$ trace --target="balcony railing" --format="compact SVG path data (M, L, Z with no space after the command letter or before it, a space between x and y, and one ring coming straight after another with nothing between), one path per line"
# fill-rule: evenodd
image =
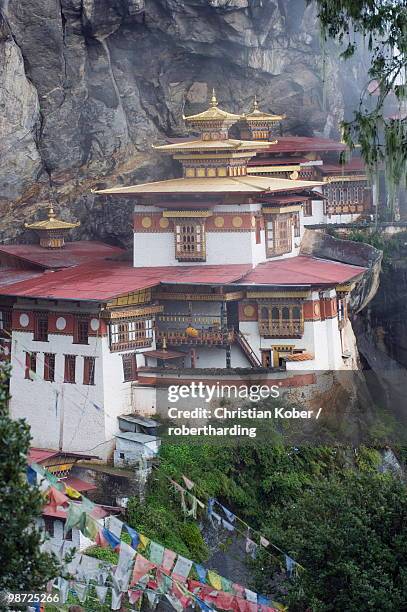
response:
M266 320L259 320L259 331L261 336L265 338L293 338L302 337L304 330L304 324L303 319L289 319L287 320L278 320L274 321Z
M169 346L182 345L184 344L191 345L226 346L234 341L234 331L228 331L201 329L194 329L194 333L185 330L167 329L156 329L156 339L158 344L162 344L165 339L167 345Z

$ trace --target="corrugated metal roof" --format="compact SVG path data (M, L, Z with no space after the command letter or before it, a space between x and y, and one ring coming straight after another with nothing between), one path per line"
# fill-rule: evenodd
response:
M155 441L159 439L159 437L146 434L133 432L120 432L115 434L115 437L118 438L125 439L129 441L142 444L146 444Z
M239 285L266 286L331 286L348 281L362 274L365 270L365 268L360 267L330 260L319 259L309 256L297 256L274 261L270 261L260 264L245 276L242 280L238 282Z
M0 289L0 294L24 297L32 297L48 299L57 299L95 301L105 301L127 293L152 287L164 282L169 283L214 285L230 283L240 278L252 268L250 264L211 265L193 266L173 266L142 268L135 268L128 262L99 261L89 264L85 264L69 269L44 273L41 277L4 287Z
M318 151L342 151L346 149L346 145L335 140L317 137L286 136L284 137L279 137L277 143L271 146L268 150L271 153L281 153L279 152L288 153Z
M145 417L134 415L128 414L124 414L126 415L120 415L118 418L128 422L131 423L135 423L145 427L157 427L158 423L152 419L149 419Z
M15 283L30 279L35 278L42 275L42 271L38 270L24 270L20 268L4 268L0 267L0 287L15 284Z
M87 262L100 259L105 259L108 257L115 257L124 254L124 250L118 247L109 245L98 241L78 241L66 243L64 247L60 249L46 249L37 244L0 245L0 261L2 253L17 259L34 264L42 268L47 269L65 268L78 265ZM3 278L2 273L1 276L1 285Z

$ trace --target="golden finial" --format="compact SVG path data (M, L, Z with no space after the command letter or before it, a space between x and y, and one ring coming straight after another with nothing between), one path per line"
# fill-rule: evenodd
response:
M259 107L258 104L257 95L255 95L254 98L253 111L257 111Z
M49 220L57 218L56 217L56 215L54 211L53 206L51 203L48 208L48 218Z
M212 92L211 103L211 107L216 107L218 104L218 102L216 97L215 88L213 88Z

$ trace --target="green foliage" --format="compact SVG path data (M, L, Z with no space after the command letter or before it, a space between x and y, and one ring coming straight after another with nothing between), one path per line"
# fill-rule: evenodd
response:
M404 483L378 473L381 456L375 448L320 447L306 446L299 448L237 440L225 447L217 444L164 444L160 451L161 463L151 476L144 505L133 498L129 505L127 519L131 525L155 540L196 561L206 561L207 551L197 522L186 520L181 516L179 495L170 488L166 475L180 482L182 473L194 481L197 496L206 501L208 496L214 496L305 567L296 581L287 581L281 572L283 558L262 554L249 563L253 570L253 579L249 586L287 604L293 612L310 609L314 612L324 611L378 609L386 611L403 609L403 590L406 585L402 567L402 556L406 554L407 539L403 527L406 517L406 489Z
M119 554L109 547L107 548L103 548L99 546L93 546L86 549L86 555L100 560L113 565L117 565Z
M407 61L407 6L405 0L307 0L316 3L324 39L333 38L346 46L341 55L345 60L353 56L360 43L361 38L367 42L371 63L368 73L369 81L362 92L359 109L355 111L353 121L343 123L343 138L352 150L358 142L363 157L372 174L376 174L380 163L384 161L389 190L391 208L397 187L407 180L407 122L403 105L407 98L407 88L403 81L406 77ZM398 108L398 113L389 116L385 106L389 102Z
M304 566L305 570L300 570L297 581L287 581L281 585L282 596L292 612L299 612L309 608L316 612L335 612L342 609L351 612L379 609L383 612L406 609L407 577L403 564L407 554L407 536L405 528L407 513L407 497L405 484L394 478L369 471L368 473L349 469L314 482L310 489L305 489L291 502L271 508L265 517L266 536L285 549ZM264 556L257 559L256 586L261 590L267 590L274 567L268 558Z
M58 564L54 555L39 551L44 536L33 527L35 519L40 516L43 504L43 498L38 488L28 484L26 477L26 459L30 442L29 426L22 420L15 421L10 419L7 406L8 398L7 386L9 375L8 369L1 365L0 370L0 531L1 535L0 558L0 590L5 589L20 591L40 592L48 580L58 575Z

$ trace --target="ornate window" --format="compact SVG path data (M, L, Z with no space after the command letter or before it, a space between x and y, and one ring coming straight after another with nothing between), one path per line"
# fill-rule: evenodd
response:
M269 215L265 217L266 225L266 253L268 257L276 256L291 252L292 248L292 219L290 214L285 213L283 214Z
M324 186L323 193L327 200L325 203L325 214L346 214L358 212L362 212L369 207L366 204L366 199L367 181L343 181L339 180L336 182L332 182Z
M180 261L205 261L206 257L206 248L205 229L203 221L189 218L185 220L176 220L174 225L175 235L175 257Z
M275 337L281 338L290 337L302 337L304 330L303 309L302 304L296 303L261 303L259 306L259 331L261 336L266 338Z
M154 320L149 318L140 318L118 321L110 324L110 350L115 351L126 350L131 348L144 347L152 346L153 339Z

